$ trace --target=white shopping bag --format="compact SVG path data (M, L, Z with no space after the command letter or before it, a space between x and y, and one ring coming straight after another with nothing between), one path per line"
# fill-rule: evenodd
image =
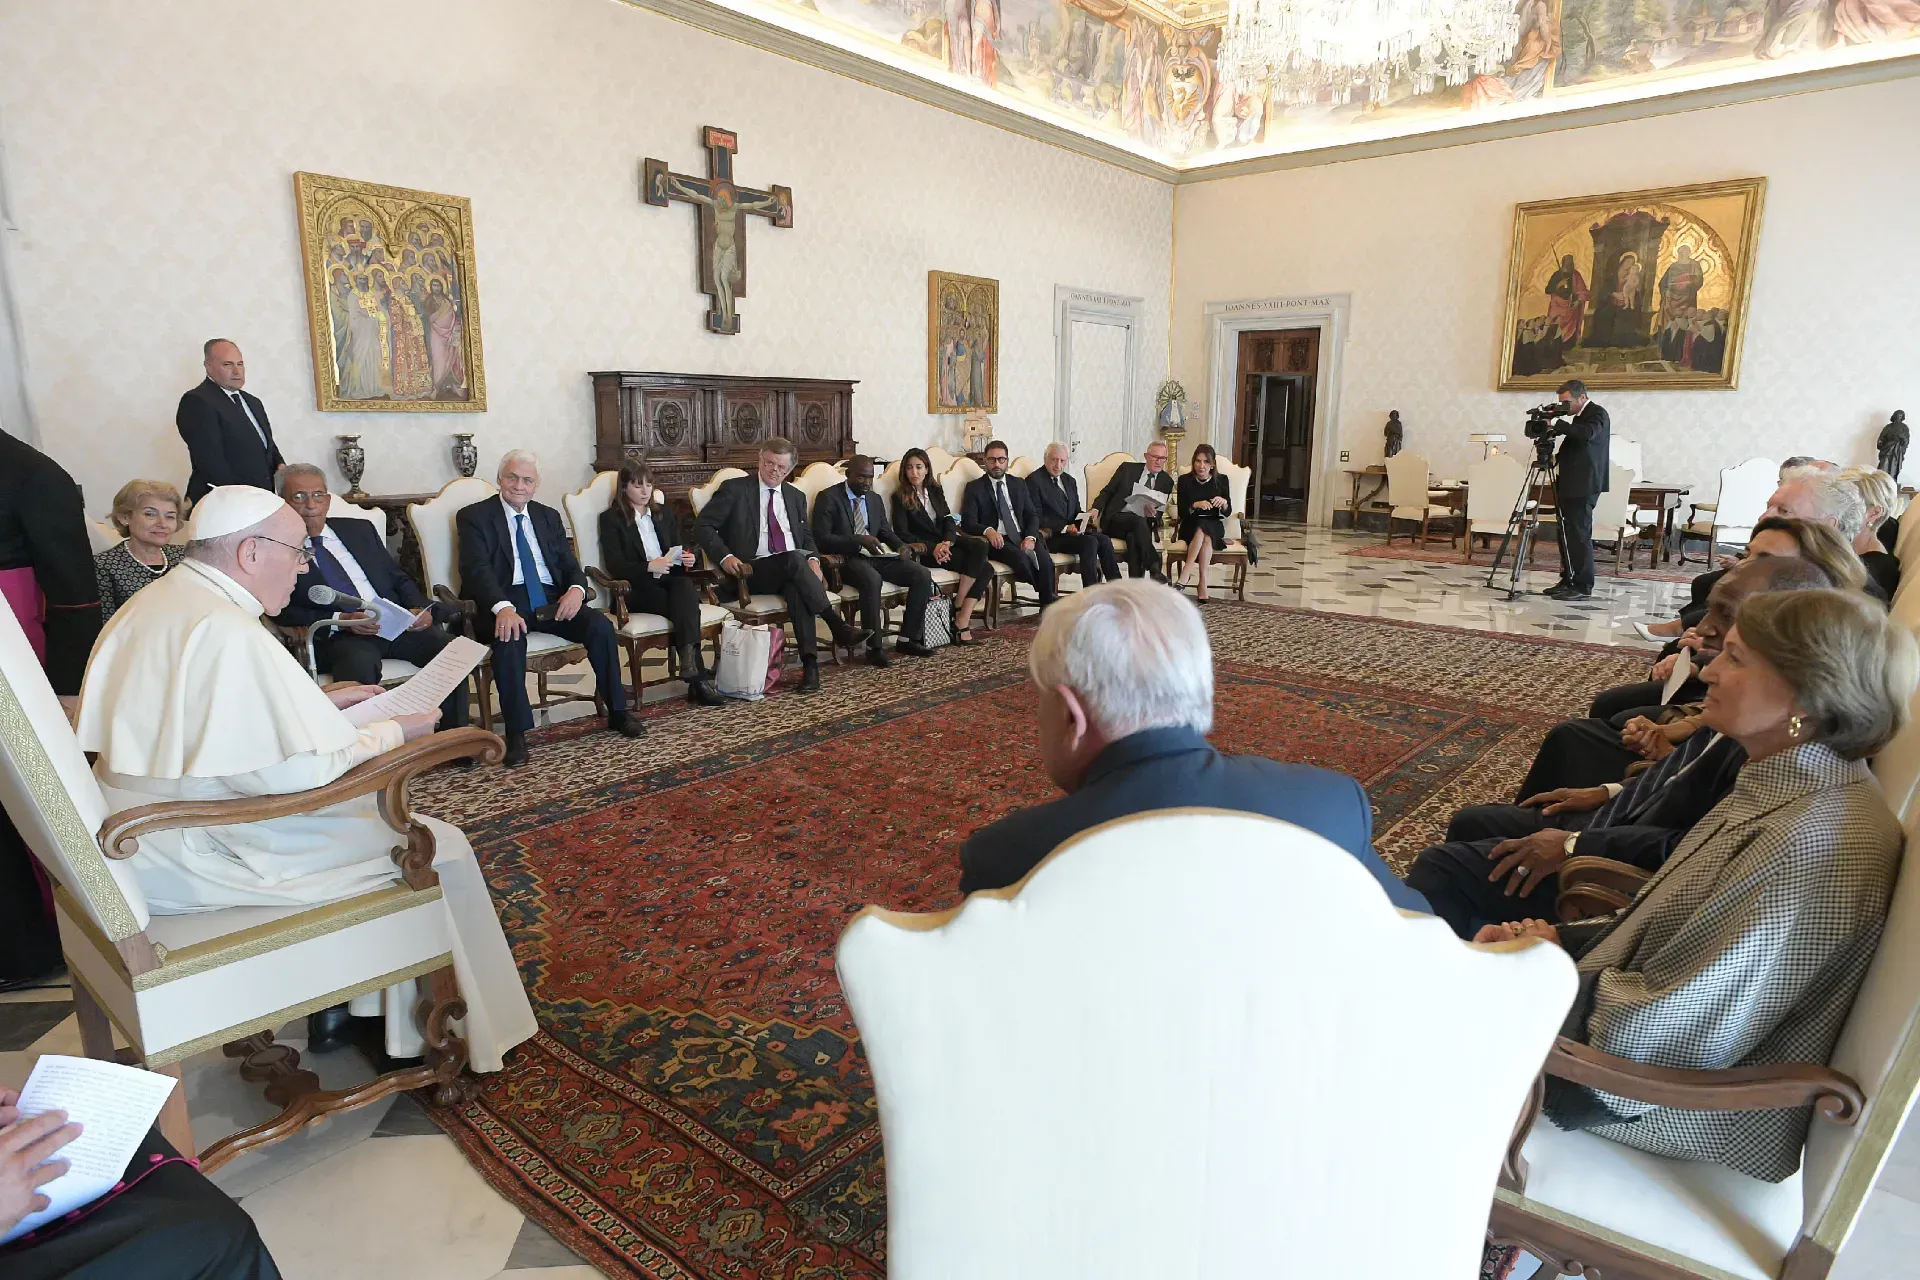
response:
M780 673L784 647L784 634L781 629L764 625L748 625L730 617L723 625L714 680L715 689L724 696L744 700L759 700L776 685Z

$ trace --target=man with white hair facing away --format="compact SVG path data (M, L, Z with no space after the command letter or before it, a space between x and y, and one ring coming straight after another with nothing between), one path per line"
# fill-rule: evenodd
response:
M327 784L370 758L433 732L437 711L354 726L341 710L380 691L367 684L323 692L259 620L284 607L307 558L302 517L272 492L249 486L217 486L196 504L186 559L118 610L94 649L83 686L76 730L81 747L98 754L95 770L110 807L117 811L162 801L224 800L295 793ZM394 834L379 814L376 796L365 796L310 813L272 820L148 833L131 862L154 913L173 914L240 906L285 907L323 903L361 894L395 882ZM536 1032L535 1021L473 852L456 831L440 828L434 862L453 928L455 972L468 1010L465 1029L475 1070L499 1070L504 1052ZM424 1049L413 1017L414 981L354 1000L353 1013L387 1018L386 1052L395 1057L417 1057Z
M1208 807L1273 816L1322 835L1367 863L1398 906L1426 912L1428 905L1370 857L1371 813L1366 793L1355 779L1332 771L1259 757L1222 755L1205 740L1212 726L1214 685L1210 645L1198 609L1174 589L1142 578L1100 585L1067 596L1045 613L1030 652L1029 673L1037 698L1041 757L1048 775L1067 795L1048 803L1022 810L972 834L961 850L963 894L1014 885L1063 841L1099 824L1129 814L1179 807Z

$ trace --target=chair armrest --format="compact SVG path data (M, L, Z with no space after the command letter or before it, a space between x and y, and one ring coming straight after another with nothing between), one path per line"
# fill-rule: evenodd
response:
M1660 1106L1705 1111L1769 1110L1810 1106L1827 1119L1848 1126L1856 1122L1864 1106L1864 1093L1853 1080L1823 1065L1787 1063L1713 1070L1692 1070L1650 1066L1611 1055L1561 1036L1548 1055L1546 1074L1608 1093Z
M631 584L624 580L614 578L596 566L588 566L586 570L591 581L597 586L607 591L613 604L616 626L624 627L628 621L627 595Z
M1651 877L1652 873L1630 864L1599 857L1577 856L1567 860L1559 870L1559 888L1555 908L1557 918L1563 922L1584 919L1629 907L1640 889Z
M365 761L330 783L303 792L228 800L159 802L109 814L97 836L107 857L124 860L136 854L140 837L162 831L265 821L314 811L377 792L381 817L394 831L408 836L408 843L393 850L395 861L410 887L420 889L438 882L431 868L433 844L430 834L410 813L408 791L411 781L423 771L456 759L476 758L493 765L504 758L504 743L498 735L467 726L432 734Z

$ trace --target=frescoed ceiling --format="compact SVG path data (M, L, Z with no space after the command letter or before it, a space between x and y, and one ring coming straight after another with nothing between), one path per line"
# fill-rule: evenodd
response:
M627 0L960 111L1175 180L1277 157L1340 158L1389 144L1442 145L1471 130L1529 121L1544 127L1568 112L1645 114L1684 106L1705 95L1760 96L1861 78L1920 72L1920 0L1515 0L1521 37L1500 71L1420 94L1409 81L1398 81L1385 101L1288 103L1257 87L1222 81L1215 63L1227 7L1225 0Z

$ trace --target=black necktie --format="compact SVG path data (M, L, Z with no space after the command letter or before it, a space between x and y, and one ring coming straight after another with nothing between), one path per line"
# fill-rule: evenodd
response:
M1003 531L1011 533L1017 531L1017 525L1014 520L1005 486L1003 479L995 482L997 504Z

